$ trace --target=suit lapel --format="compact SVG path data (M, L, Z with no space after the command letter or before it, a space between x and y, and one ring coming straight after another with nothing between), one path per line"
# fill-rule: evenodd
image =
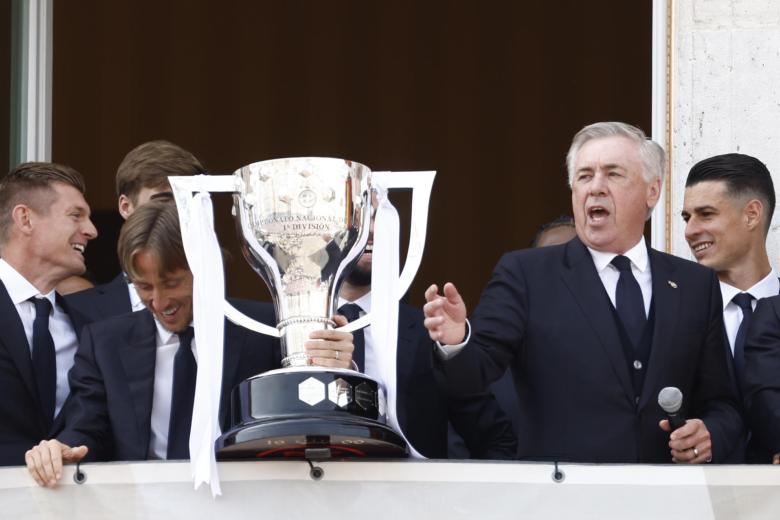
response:
M245 329L235 325L228 320L225 320L224 333L223 362L223 372L219 416L221 425L227 425L227 414L230 409L230 395L237 378L240 354L244 347L244 343L247 338L247 333Z
M579 239L575 237L565 246L564 267L562 277L593 331L609 361L624 391L633 403L634 391L627 369L626 362L608 296L596 270L589 252Z
M415 320L410 316L407 308L400 304L398 318L398 342L396 367L397 379L400 387L400 381L407 378L412 371L412 366L414 361L415 353L411 350L414 346L414 340L416 336L414 333L415 329Z
M156 330L152 314L145 310L138 313L133 314L134 322L126 339L116 346L125 374L123 380L127 382L137 426L137 433L140 440L138 444L145 451L140 455L144 457L148 448L150 433L156 359Z
M56 302L65 312L68 316L78 341L80 339L82 328L86 324L87 320L69 306L65 298L58 293L55 293ZM57 432L61 431L64 426L64 413L68 408L71 397L71 393L69 392L63 405L53 422L52 431Z
M405 382L410 378L413 371L413 365L419 353L415 352L416 340L417 335L415 334L416 322L409 308L400 304L398 318L398 333L396 361L396 393L397 397L396 408L396 412L399 423L403 430L406 426L406 415L405 408L401 400L404 394L397 390L410 387Z
M67 314L77 338L80 339L83 326L86 325L88 320L71 306L68 303L66 299L58 293L55 293L56 302L65 312Z
M640 403L640 409L650 400L655 400L656 396L651 395L650 389L656 386L663 368L668 366L667 361L670 351L676 344L675 340L680 304L680 291L685 290L677 287L685 282L675 278L673 265L657 251L649 249L649 254L652 282L652 294L655 317L652 344L647 372L644 382Z
M121 274L104 286L100 294L100 303L101 311L104 316L113 316L130 312L132 311L132 306L129 295L128 288L128 284L125 280L123 275Z
M38 396L32 365L31 352L23 325L15 306L9 296L4 284L0 280L0 328L3 332L0 336L0 340L4 345L20 374L26 388L37 402Z

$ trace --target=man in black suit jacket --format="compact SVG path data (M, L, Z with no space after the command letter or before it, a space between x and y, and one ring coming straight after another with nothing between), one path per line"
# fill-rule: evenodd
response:
M744 353L745 361L742 388L748 424L752 435L751 441L759 452L767 455L766 459L760 462L779 464L780 460L780 296L773 296L759 300L755 309L745 344Z
M118 198L118 211L125 220L139 207L153 198L170 192L169 176L184 176L204 173L205 169L201 163L193 154L171 142L160 140L144 142L129 152L119 165L116 176L116 190ZM126 277L122 272L110 282L67 296L68 300L93 321L143 309L143 304L133 285Z
M66 421L66 429L56 439L69 446L87 445L91 460L145 460L150 457L151 425L156 366L157 334L165 334L164 327L159 329L153 313L146 309L135 313L128 313L91 324L85 327L74 367L70 376L74 399ZM232 388L248 377L279 367L281 360L278 341L237 326L226 320L220 412L220 424L224 431L229 427L229 400ZM268 324L274 323L273 306L257 302L232 301L242 312Z
M693 462L722 461L736 448L743 428L738 408L735 383L728 369L718 282L713 270L648 248L643 241L644 224L660 195L664 165L664 152L638 129L622 123L598 123L584 128L575 137L567 157L577 237L565 245L510 253L501 258L473 316L471 336L467 339L466 307L452 283L444 286L444 296L438 296L436 285L426 290L426 325L433 339L440 341L447 374L453 388L472 389L500 376L508 365L512 367L523 419L519 452L520 458L582 462ZM677 386L684 394L683 413L689 418L683 426L669 435L669 425L656 401L659 391L666 386Z
M85 269L83 254L87 242L96 236L97 232L89 217L90 209L83 196L85 189L81 175L70 167L50 163L25 163L16 168L0 181L0 246L2 253L0 264L0 397L0 465L18 465L24 463L24 454L30 445L57 433L62 427L62 414L69 391L67 377L78 342L76 337L84 318L68 307L54 289L58 282L69 276L83 273Z
M492 393L482 391L469 395L452 396L448 394L443 375L434 362L433 344L423 324L424 317L421 311L403 303L399 306L397 349L397 410L399 423L408 440L418 452L429 458L448 458L448 421L464 440L472 458L487 459L514 459L517 445L510 421L498 405ZM369 311L371 306L371 278L373 239L373 220L367 248L341 286L339 306L341 314L348 315L344 305L357 305L359 309L353 307L353 319ZM372 328L369 326L355 333L356 360L361 371L371 376L378 376L379 369L374 362Z
M775 207L775 192L771 175L766 166L756 158L744 154L730 153L704 159L693 166L687 177L682 216L686 223L685 232L687 242L698 262L715 270L719 280L723 303L723 313L730 364L739 383L742 379L744 370L744 348L746 335L757 300L780 294L780 280L770 264L766 248L766 241ZM772 459L772 453L763 453L752 440L747 445L745 457L748 462L769 463Z
M120 263L137 288L148 310L124 315L86 326L70 377L72 397L63 432L54 440L43 441L26 453L25 459L31 473L40 485L53 486L61 476L62 463L81 460L90 452L97 460L124 460L189 458L188 444L194 395L198 346L192 332L192 276L184 253L176 208L172 201L161 200L147 203L130 217L123 228L119 241ZM280 356L277 343L229 324L225 328L224 359L220 418L222 426L226 427L230 389L250 375L278 367ZM350 333L327 330L312 333L311 338L328 340L308 342L306 346L313 363L346 368L351 366L352 343ZM267 304L251 304L250 313L268 322L273 320L272 307ZM337 316L335 321L345 324L344 318Z

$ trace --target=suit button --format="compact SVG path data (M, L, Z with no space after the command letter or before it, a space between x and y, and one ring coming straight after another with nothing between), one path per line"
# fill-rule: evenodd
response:
M641 361L637 360L636 359L633 363L633 367L637 370L641 370L643 366Z
M640 400L640 397L636 396L638 397L635 397L635 405L638 405Z

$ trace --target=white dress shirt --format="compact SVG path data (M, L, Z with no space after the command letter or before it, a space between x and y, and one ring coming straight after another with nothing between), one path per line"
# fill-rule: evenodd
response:
M646 316L648 316L652 297L652 280L648 253L644 238L642 236L640 241L622 255L630 259L632 272L640 287L643 297ZM601 252L588 248L600 278L614 307L616 298L616 289L620 274L618 269L611 262L618 254Z
M70 319L63 309L57 304L54 290L44 295L8 263L4 259L0 259L0 278L5 286L11 300L15 306L21 320L31 354L32 349L33 324L36 314L34 302L27 301L32 297L38 297L47 298L52 305L52 313L49 319L49 330L54 342L56 362L56 379L55 416L59 413L69 393L68 373L74 362L74 357L78 344L77 337Z
M130 299L132 312L136 312L145 308L145 305L138 294L136 289L133 283L130 282L127 284L129 297Z
M148 455L150 459L167 459L168 440L173 383L174 358L180 343L178 335L165 329L155 318L156 330L156 358L151 419L150 439ZM192 342L193 354L197 362L197 351L194 336Z
M644 235L637 244L623 254L631 261L632 272L640 287L643 297L646 316L648 315L652 297L652 279L648 252L645 244ZM617 284L620 276L619 271L611 262L618 255L614 253L599 252L588 247L599 277L614 307L615 305ZM468 343L471 333L470 326L467 320L467 337L463 342L456 345L443 345L436 341L437 352L441 359L446 360L451 358L459 352Z
M756 299L751 303L754 310L758 299L764 298L780 294L780 283L777 274L771 269L769 274L746 291L742 291L737 288L720 281L720 285L723 301L723 313L724 323L731 351L733 355L735 341L738 330L743 318L743 314L741 308L732 301L733 297L742 292L750 293Z

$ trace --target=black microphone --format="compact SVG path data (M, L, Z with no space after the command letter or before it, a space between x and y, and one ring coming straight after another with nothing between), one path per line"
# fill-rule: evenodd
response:
M676 430L684 425L686 421L683 414L680 411L683 400L682 392L677 387L665 387L659 392L658 399L659 406L666 412L670 425L672 431Z

